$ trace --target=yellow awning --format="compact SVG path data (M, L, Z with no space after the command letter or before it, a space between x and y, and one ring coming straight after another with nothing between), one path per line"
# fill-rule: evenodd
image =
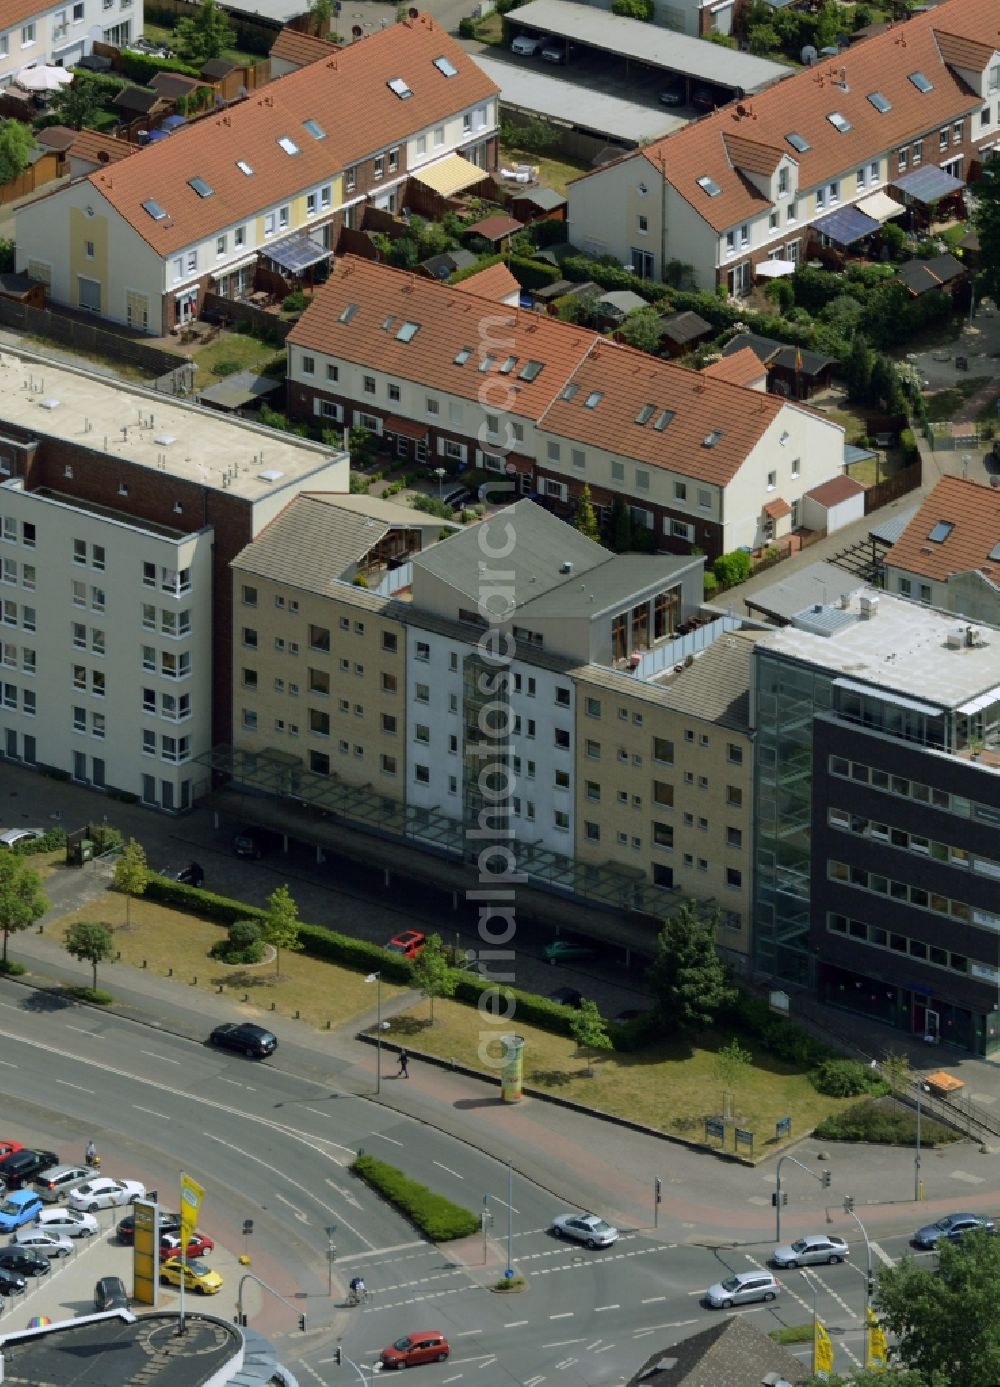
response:
M442 196L450 196L476 183L480 182L488 176L485 172L457 153L453 153L426 169L413 172L412 176Z

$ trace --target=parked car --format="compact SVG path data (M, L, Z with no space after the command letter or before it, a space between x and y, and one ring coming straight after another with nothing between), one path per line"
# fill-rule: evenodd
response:
M23 1293L27 1288L28 1282L25 1276L17 1272L0 1268L0 1294L5 1295L11 1295ZM0 1298L0 1312L2 1312L3 1306L2 1298Z
M19 827L8 830L0 835L0 848L4 847L11 848L21 843L31 841L43 837L46 830L40 828Z
M140 1182L132 1180L120 1180L109 1177L96 1177L69 1193L70 1206L88 1213L103 1208L117 1207L128 1204L145 1197L145 1186Z
M22 1144L12 1140L0 1140L0 1160L13 1153L24 1149Z
M34 1180L39 1173L59 1163L59 1158L56 1153L22 1148L0 1159L0 1188L11 1190L18 1189Z
M666 80L658 95L659 102L665 106L672 107L684 104L686 97L686 83L684 77L677 75Z
M543 60L557 64L565 64L568 59L568 45L564 39L554 38L546 41L541 47L541 56Z
M406 958L413 959L423 950L426 944L426 934L416 930L405 930L393 937L387 946L388 951L401 954Z
M34 1251L14 1245L0 1248L0 1269L14 1272L23 1276L36 1276L46 1274L50 1269L49 1259Z
M919 1248L932 1248L943 1239L956 1240L972 1229L984 1229L990 1232L994 1232L994 1221L988 1217L969 1213L956 1213L945 1216L934 1223L923 1226L915 1234L913 1240Z
M10 1193L0 1204L0 1232L13 1232L25 1224L33 1222L43 1205L37 1194L30 1190L20 1190Z
M135 1218L134 1213L129 1213L118 1222L116 1229L116 1234L119 1242L128 1245L134 1244ZM159 1226L161 1235L175 1232L181 1228L180 1214L167 1212L161 1210L159 1214Z
M278 1040L271 1031L251 1023L225 1023L215 1028L209 1038L210 1044L219 1048L232 1050L244 1053L247 1057L261 1059L272 1055L278 1046Z
M691 99L692 105L699 110L710 112L726 104L730 98L714 88L706 85L701 85L693 89Z
M705 1300L710 1307L728 1309L734 1306L758 1301L771 1302L780 1294L781 1284L773 1274L765 1270L755 1270L735 1274L724 1282L716 1283L707 1290Z
M202 887L205 876L204 871L200 864L193 861L176 872L169 868L165 869L161 874L183 884L187 884L197 888Z
M50 1167L36 1177L34 1183L34 1189L41 1199L48 1203L54 1203L91 1178L93 1171L86 1166L64 1164Z
M51 1258L59 1258L70 1255L73 1251L73 1245L68 1237L48 1233L33 1225L19 1228L13 1237L12 1244L33 1251Z
M836 1264L849 1257L850 1251L848 1243L838 1235L808 1235L790 1244L780 1245L773 1250L771 1261L777 1267L788 1268L817 1264Z
M443 1333L439 1330L426 1330L414 1332L396 1341L381 1352L381 1366L399 1369L434 1362L442 1362L448 1359L450 1352L450 1347Z
M568 1238L582 1243L591 1249L611 1247L619 1239L619 1230L593 1213L560 1215L553 1219L551 1230L557 1238Z
M522 33L511 42L511 51L520 56L535 56L544 45L550 41L548 36L538 34Z
M185 1256L188 1261L194 1261L202 1257L207 1253L214 1251L215 1245L212 1239L200 1232L195 1231L188 1243ZM160 1258L162 1262L172 1258L180 1258L182 1251L181 1237L176 1233L163 1233L160 1240Z
M203 1262L197 1261L184 1263L178 1258L174 1257L161 1264L160 1280L180 1287L182 1273L185 1278L185 1290L192 1290L204 1295L216 1294L222 1288L223 1280L220 1274Z
M595 952L594 946L578 941L560 938L552 941L543 949L543 956L548 963L554 965L561 962L594 958Z
M583 1000L583 994L577 989L570 986L564 986L554 990L548 994L548 999L556 1004L570 1007L579 1008Z
M127 1292L124 1284L121 1278L117 1276L105 1276L96 1281L94 1296L95 1311L102 1312L115 1309L129 1309L129 1302Z
M254 827L243 827L237 831L233 839L233 849L237 856L248 858L259 859L270 850L274 841L274 836L267 831Z
M46 1232L71 1238L83 1238L91 1236L98 1231L97 1219L91 1214L67 1208L45 1208L37 1216L34 1225Z

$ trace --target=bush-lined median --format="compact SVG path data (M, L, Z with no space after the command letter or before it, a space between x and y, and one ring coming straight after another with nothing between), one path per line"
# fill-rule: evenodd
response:
M479 1228L479 1219L476 1215L406 1176L401 1170L371 1155L359 1155L351 1165L351 1170L397 1208L431 1241L438 1243L473 1235Z

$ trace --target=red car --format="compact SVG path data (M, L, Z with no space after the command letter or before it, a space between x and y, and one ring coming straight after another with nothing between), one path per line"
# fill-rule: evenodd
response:
M22 1144L16 1141L0 1139L0 1159L14 1152L19 1151L24 1149Z
M394 937L387 946L389 951L401 954L406 958L413 959L422 952L426 943L426 934L415 930L406 930Z
M444 1362L449 1358L450 1347L442 1332L438 1330L429 1330L413 1332L382 1350L381 1359L382 1367L398 1369L434 1362Z
M189 1241L185 1260L193 1261L214 1250L215 1245L213 1240L205 1235L196 1231ZM161 1236L160 1245L160 1260L164 1261L181 1255L181 1239L179 1235L174 1233L168 1233Z

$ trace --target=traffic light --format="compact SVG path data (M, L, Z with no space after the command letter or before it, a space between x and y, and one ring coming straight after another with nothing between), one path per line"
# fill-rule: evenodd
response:
M243 1220L243 1235L244 1237L252 1235L254 1227L254 1223L253 1220L248 1218Z
M854 1196L850 1195L845 1196L843 1205L845 1213L853 1213L855 1201Z
M830 1188L832 1180L831 1170L827 1169L823 1169L821 1177L822 1188Z
M306 1318L307 1318L305 1314L300 1314L299 1319L299 1328L301 1332L305 1332L306 1328Z
M868 1291L868 1296L870 1297L874 1295L876 1287L876 1281L874 1276L870 1276L867 1283Z
M342 1350L339 1345L335 1347L333 1360L334 1364L338 1366L342 1365Z
M782 1207L786 1207L788 1203L788 1192L782 1191L780 1195L780 1202ZM772 1192L771 1199L772 1207L777 1207L779 1202L779 1196L777 1192Z

